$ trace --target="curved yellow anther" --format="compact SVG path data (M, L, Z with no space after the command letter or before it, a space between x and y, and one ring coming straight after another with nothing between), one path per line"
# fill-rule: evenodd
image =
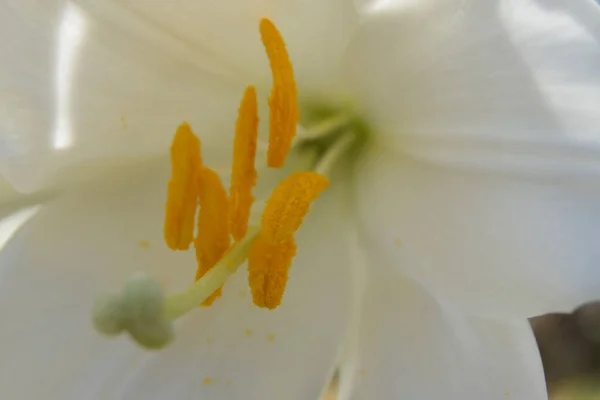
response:
M198 198L198 188L197 184L198 172L202 165L202 159L200 153L200 141L193 133L189 125L185 122L178 127L173 140L170 151L171 157L171 178L168 184L165 221L164 226L164 238L168 247L174 250L184 250L188 248L193 239L194 223Z
M195 279L196 281L217 264L229 248L230 244L229 227L229 204L226 191L217 173L209 168L204 167L200 170L198 181L200 210L198 218L197 235L195 242L196 255L198 266ZM201 304L205 306L211 305L214 300L221 295L221 287Z
M283 240L287 240L288 236L294 233L300 226L304 217L308 212L312 201L317 198L319 193L330 185L328 178L315 172L297 172L290 175L278 185L267 202L262 217L262 222L261 234L267 240L272 243L276 243Z
M233 152L233 159L230 192L230 228L232 235L236 241L240 241L245 235L247 231L250 212L254 199L251 189L256 185L257 175L255 163L258 129L258 111L255 87L249 86L245 92L239 108Z
M319 193L329 185L328 179L324 176L314 172L295 172L279 184L267 202L263 214L260 235L250 253L248 261L249 275L249 284L251 288L254 303L259 307L276 308L280 303L286 286L289 268L296 251L296 246L293 235L300 226L304 217L308 212L312 201L317 198Z
M270 114L270 129L267 162L268 166L278 168L283 166L291 146L292 140L296 134L296 128L299 118L297 99L297 90L292 65L281 34L269 19L263 18L260 22L260 28L261 38L269 58L273 81L273 87L269 98Z

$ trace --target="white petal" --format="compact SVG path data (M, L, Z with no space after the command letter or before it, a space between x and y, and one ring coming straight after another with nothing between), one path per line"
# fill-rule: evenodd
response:
M597 298L600 291L600 248L598 244L600 221L600 184L595 181L508 175L468 171L446 170L383 151L374 152L360 173L357 189L359 216L367 244L378 250L391 266L401 269L430 289L435 296L450 300L467 310L486 315L499 314L526 317L553 311L569 311L580 304Z
M0 175L0 207L18 198L18 195L12 186ZM0 212L0 215L4 214Z
M102 166L120 163L125 159L147 157L166 152L175 128L186 119L207 143L214 147L224 142L228 146L233 135L236 113L244 86L251 82L233 81L227 76L225 68L203 51L172 37L124 10L109 7L108 2L75 2L32 0L27 2L4 2L0 7L0 34L19 40L4 40L0 46L0 86L3 94L0 115L0 171L18 190L31 191L47 184L61 168L70 167L77 173L87 175L87 169L79 166L94 160L94 165Z
M510 321L497 321L464 317L444 310L416 284L400 276L380 276L370 282L366 295L355 364L343 366L341 386L346 398L358 399L443 399L452 400L475 399L503 400L507 399L524 400L546 400L545 381L538 349L530 327L526 320Z
M199 46L235 68L247 70L261 83L270 83L271 77L269 66L259 34L258 25L260 19L266 17L272 19L283 35L294 66L296 80L300 88L300 96L307 96L307 91L321 94L335 85L339 77L340 62L345 49L358 24L358 17L352 0L242 0L208 1L180 0L170 1L120 0L121 4L154 24L162 30Z
M417 2L399 1L368 19L350 48L345 62L349 79L369 123L388 145L431 162L499 169L576 171L599 173L600 135L600 73L600 7L591 0L553 1L518 0L428 0Z
M21 229L0 255L0 313L3 317L0 334L2 356L0 383L4 397L24 400L44 398L72 400L97 399L246 399L317 398L330 373L338 351L338 343L345 329L351 292L345 237L338 234L345 228L339 197L331 190L315 203L298 236L298 254L290 273L290 280L283 304L273 313L251 305L245 267L225 286L224 295L209 309L199 308L176 325L176 340L169 348L155 353L144 352L125 337L113 340L101 337L91 328L90 309L95 296L121 290L124 279L136 270L143 270L163 281L169 292L181 289L193 279L195 264L193 252L169 252L162 243L162 219L166 178L161 165L147 169L145 173L103 186L99 185L46 206ZM137 243L148 240L145 249Z

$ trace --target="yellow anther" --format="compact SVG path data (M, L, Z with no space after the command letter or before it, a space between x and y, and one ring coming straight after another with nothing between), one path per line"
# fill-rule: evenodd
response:
M329 181L325 176L314 172L297 172L292 174L282 181L273 192L266 205L262 217L262 223L261 234L265 239L271 243L275 243L287 240L289 235L292 235L300 226L304 217L308 212L312 201L317 198L319 193L329 186Z
M257 175L255 167L255 160L258 130L258 111L255 87L249 86L245 92L239 108L233 152L232 175L230 189L230 230L235 240L240 241L245 235L247 231L250 212L254 199L251 189L256 185Z
M292 260L296 252L296 244L293 236L301 224L310 207L310 203L317 198L319 193L329 185L328 179L324 176L314 172L298 172L292 174L278 185L267 202L263 214L260 234L251 251L248 259L249 281L254 303L258 306L273 309L280 304L285 289Z
M203 167L200 171L198 181L200 209L197 228L197 237L195 241L196 256L198 264L196 276L196 281L212 268L216 265L229 248L230 244L229 229L229 204L226 191L217 173L207 167ZM221 295L221 288L219 288L201 304L207 306L211 305L214 300Z
M274 309L280 305L284 293L288 278L288 273L291 266L292 260L296 253L296 245L293 236L289 235L288 240L275 244L270 243L261 236L256 241L250 253L248 261L249 283L251 290L254 304L258 306L270 309Z
M269 19L263 18L260 22L260 28L261 38L269 58L273 81L273 87L269 98L270 114L270 125L269 144L267 158L268 167L278 168L283 166L291 146L292 140L296 134L296 128L299 118L297 99L297 90L292 65L281 34Z
M193 239L194 221L197 206L198 190L197 182L199 169L203 165L200 153L200 141L193 133L189 124L183 123L177 130L171 146L171 167L172 171L171 178L168 184L168 190L166 206L166 214L164 226L164 236L167 246L174 250L184 250L188 248Z

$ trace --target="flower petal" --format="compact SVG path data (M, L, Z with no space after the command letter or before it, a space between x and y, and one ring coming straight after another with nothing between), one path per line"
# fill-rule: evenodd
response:
M341 398L364 399L446 399L451 400L474 399L502 400L507 399L540 400L547 398L543 371L539 354L531 328L526 320L508 321L497 321L464 317L446 310L415 283L400 276L383 278L379 276L370 282L365 298L358 344L353 362L341 367Z
M524 0L426 0L397 2L368 18L348 51L345 63L349 80L374 130L380 133L387 145L431 162L480 168L553 171L600 172L600 112L600 7L591 0L556 1Z
M0 175L0 207L4 206L4 205L13 201L19 198L19 196L12 186ZM0 215L4 213L0 213Z
M327 1L313 0L247 0L211 1L177 0L168 2L136 0L121 0L121 4L154 24L162 30L201 47L233 67L247 71L258 80L255 84L269 88L271 79L268 61L260 40L258 25L260 19L265 17L271 19L281 32L286 43L294 68L295 76L302 94L307 95L306 91L315 91L320 94L337 83L342 55L358 24L358 17L352 0L331 0Z
M11 240L0 255L0 314L4 316L0 334L2 356L0 385L6 398L31 399L152 399L241 398L254 399L277 398L317 398L331 371L347 319L350 290L345 237L338 234L345 224L336 192L327 191L314 205L298 235L298 254L292 267L287 291L281 306L272 312L253 307L247 284L247 271L243 267L224 287L224 295L209 308L199 308L176 324L176 338L169 348L156 353L144 352L124 337L114 340L103 338L91 328L91 306L95 296L121 290L125 279L136 270L144 270L164 283L168 293L193 283L195 268L194 252L170 252L162 242L162 223L168 168L164 162L132 177L123 172L121 180L85 189L45 206Z
M227 75L226 68L204 51L169 35L136 16L106 2L83 2L31 0L27 2L8 2L0 6L0 31L3 37L20 39L3 41L0 45L0 86L3 95L0 116L0 172L20 191L33 191L55 179L57 171L88 177L97 169L133 158L146 158L165 151L177 126L186 119L212 147L232 141L237 108L246 83Z
M597 243L600 224L600 184L594 180L555 178L442 169L382 150L375 150L360 172L357 189L359 217L367 243L382 254L390 265L402 270L424 285L437 297L452 301L463 309L483 315L510 315L524 318L552 311L569 311L583 303L597 298L600 291L600 248Z

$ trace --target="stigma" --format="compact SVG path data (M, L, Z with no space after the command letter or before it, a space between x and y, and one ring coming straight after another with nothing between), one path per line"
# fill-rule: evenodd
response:
M314 200L331 184L327 175L331 168L351 147L357 135L344 135L349 119L344 116L335 116L314 131L319 135L309 135L310 140L299 144L294 140L299 119L297 91L292 64L281 34L269 19L261 19L259 28L272 73L273 85L268 101L270 112L266 168L283 168L290 150L297 149L309 162L301 166L275 186L265 205L260 219L252 220L251 209L255 200L253 190L259 178L256 166L256 159L259 121L256 89L250 85L244 91L240 104L233 139L233 157L230 182L227 189L217 172L203 163L201 140L186 121L177 128L170 148L171 176L168 183L163 234L167 247L174 251L188 251L193 244L196 257L196 272L190 286L182 292L166 295L159 284L147 276L136 275L128 281L122 294L99 299L95 305L93 319L95 327L104 334L113 335L126 331L140 344L149 348L161 348L173 339L173 321L200 306L210 306L220 297L223 285L244 263L248 264L248 283L254 304L260 308L275 309L282 303L294 257L303 248L298 248L295 237Z

